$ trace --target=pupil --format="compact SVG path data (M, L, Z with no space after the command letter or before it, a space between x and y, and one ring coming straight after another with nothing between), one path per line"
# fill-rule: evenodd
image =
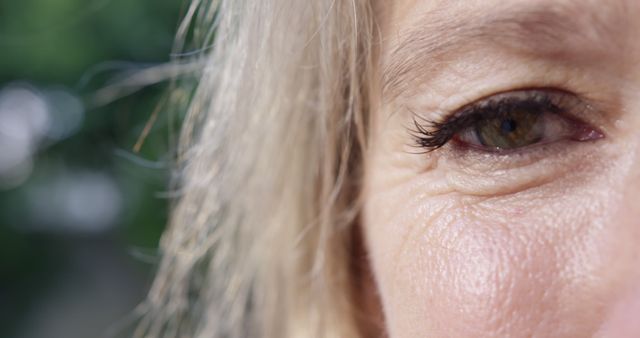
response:
M505 133L510 133L514 131L517 127L517 126L516 122L512 119L506 119L502 121L500 126L501 130Z

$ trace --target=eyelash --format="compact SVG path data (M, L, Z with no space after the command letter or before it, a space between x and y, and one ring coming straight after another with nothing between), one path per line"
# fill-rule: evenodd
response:
M416 146L430 152L441 148L454 138L460 132L472 127L479 122L484 120L506 116L511 112L520 109L529 112L542 114L546 113L557 114L574 121L569 112L577 107L569 107L568 101L563 98L578 99L572 94L563 91L539 90L521 90L494 95L463 107L452 114L442 122L436 121L423 120L420 116L414 115L413 123L415 129L410 129L410 134L414 137Z

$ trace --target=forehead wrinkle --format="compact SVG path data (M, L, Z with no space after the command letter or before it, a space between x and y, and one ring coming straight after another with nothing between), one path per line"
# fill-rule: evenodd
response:
M625 21L624 6L612 6L604 9L599 6L592 8L584 1L553 2L539 1L533 4L517 4L492 10L488 15L485 10L469 11L452 15L441 15L437 11L424 14L419 21L411 25L419 27L401 33L390 45L390 51L382 60L382 90L384 99L392 99L396 97L411 85L417 77L429 75L451 62L454 58L450 56L456 52L465 52L488 46L501 48L505 50L553 59L574 57L585 58L595 54L601 54L612 48L623 48L622 43L616 39L615 27Z

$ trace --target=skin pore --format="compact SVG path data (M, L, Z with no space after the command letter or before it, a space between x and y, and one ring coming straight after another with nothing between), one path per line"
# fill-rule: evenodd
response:
M363 224L365 243L385 319L386 333L391 338L445 337L640 337L640 258L640 75L640 3L635 0L475 0L455 1L433 0L397 0L380 5L382 41L373 109L370 152L366 155ZM447 121L464 107L494 96L533 91L560 93L564 102L579 102L561 107L564 120L579 121L601 137L575 139L556 137L544 142L506 151L470 146L455 136L439 149L416 148L414 120L430 132L434 122ZM458 134L471 135L475 129L458 130ZM560 129L546 126L548 134Z

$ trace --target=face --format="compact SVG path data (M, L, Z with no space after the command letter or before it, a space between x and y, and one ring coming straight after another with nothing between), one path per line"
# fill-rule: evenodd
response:
M382 41L372 121L370 152L366 156L364 227L366 243L388 334L391 338L452 337L640 337L640 209L640 19L640 2L633 0L468 0L464 1L398 0L380 5Z

